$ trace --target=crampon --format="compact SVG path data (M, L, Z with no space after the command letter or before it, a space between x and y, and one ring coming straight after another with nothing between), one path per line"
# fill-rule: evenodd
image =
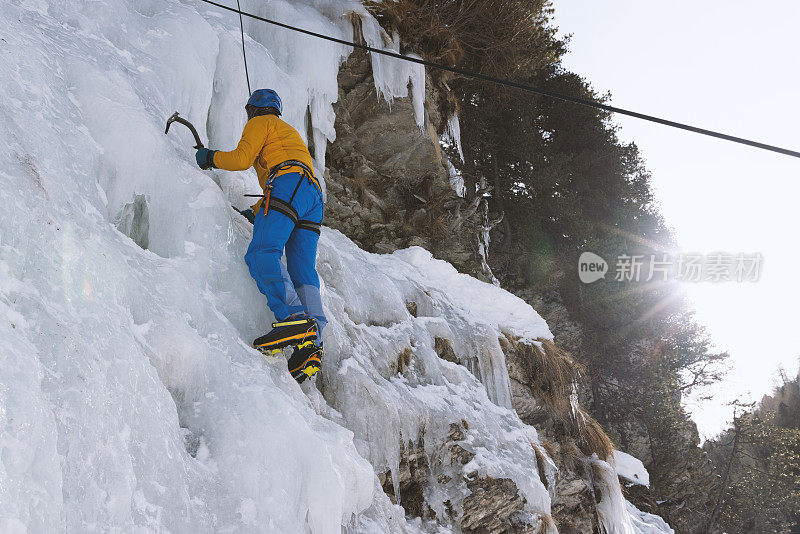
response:
M282 321L276 322L272 324L273 328L269 333L254 340L253 347L268 355L272 355L280 353L283 348L294 345L300 345L309 342L314 342L317 338L318 330L317 325L314 319L304 315L300 316L292 316Z

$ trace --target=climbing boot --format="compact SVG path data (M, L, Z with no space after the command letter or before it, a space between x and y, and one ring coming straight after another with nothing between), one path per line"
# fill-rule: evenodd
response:
M285 347L293 345L297 345L316 340L318 331L316 323L314 319L305 315L292 315L286 319L272 324L273 328L269 333L254 340L253 347L267 354L275 354Z
M323 348L317 345L312 341L308 341L295 347L292 355L288 361L288 368L293 378L299 383L314 375L322 369L322 362Z

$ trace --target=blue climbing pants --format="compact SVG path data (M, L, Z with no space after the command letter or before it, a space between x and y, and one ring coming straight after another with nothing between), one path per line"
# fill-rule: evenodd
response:
M321 333L327 322L323 310L320 292L320 283L316 268L316 259L320 225L323 219L324 207L321 192L308 178L299 173L289 173L277 177L273 180L269 209L265 217L262 207L255 217L253 237L245 256L246 264L259 289L267 298L267 303L278 322L293 314L305 313L315 318ZM285 250L286 257L286 271L282 270L281 258ZM287 270L289 281L284 280Z

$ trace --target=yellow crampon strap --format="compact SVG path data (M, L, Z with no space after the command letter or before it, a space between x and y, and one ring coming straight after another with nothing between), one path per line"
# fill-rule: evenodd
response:
M306 319L301 319L303 320L298 320L272 323L272 327L275 328L279 327L296 325L309 323L310 324L308 320Z
M311 345L314 345L314 341L307 341L303 343L302 343L296 346L300 349L304 348Z
M321 367L313 366L309 366L304 369L301 372L307 375L309 378L313 376L322 369L319 368Z

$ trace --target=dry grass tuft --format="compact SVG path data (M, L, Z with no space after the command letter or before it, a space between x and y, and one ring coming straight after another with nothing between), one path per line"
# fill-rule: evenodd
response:
M572 360L566 352L555 345L552 341L543 339L536 340L541 346L531 343L523 343L511 338L506 334L506 346L514 350L520 356L517 360L522 367L523 377L526 384L531 390L535 399L542 403L555 415L560 418L567 417L571 411L570 398L577 382L583 373L583 367Z
M411 236L424 236L437 243L452 237L453 230L451 214L445 206L450 198L437 188L437 182L434 176L426 176L416 182L401 182L396 185L396 192L400 198L402 205L407 207L408 216L403 218L399 231L402 235ZM414 215L418 210L422 210L424 215L419 218Z
M406 347L398 354L398 356L395 367L395 371L399 374L402 374L404 370L409 367L413 356L413 352L410 348Z
M396 184L396 188L402 200L404 206L424 207L427 209L427 185L425 179L417 182L406 181L402 181Z
M438 216L434 215L431 218L429 229L430 236L435 241L439 241L447 239L451 234L451 230L447 220L445 214L438 214Z
M584 374L584 367L573 361L567 352L557 346L552 340L538 339L535 343L521 342L505 333L506 339L500 338L501 346L505 352L514 351L517 357L513 360L521 367L522 381L531 391L534 398L545 406L555 419L557 432L561 437L573 440L577 448L562 447L562 454L582 454L588 457L595 453L601 459L606 460L613 452L615 446L598 421L577 404L576 395L577 384Z
M526 76L551 63L562 53L562 45L555 39L556 29L550 25L551 8L547 0L367 0L363 3L389 33L398 32L403 46L402 52L415 52L430 61L496 76L518 78L522 72ZM453 89L465 80L449 72L434 69L429 71L429 78L439 96L436 103L442 117L448 117L458 110L459 104ZM446 124L438 125L441 134Z
M386 28L398 31L410 48L424 57L451 65L455 65L462 61L465 55L457 33L458 29L451 26L453 20L460 20L459 26L476 17L476 13L461 9L463 14L459 14L454 10L455 2L445 2L438 6L428 0L368 0L363 3ZM479 0L467 0L467 3L478 3Z
M595 453L601 460L607 460L613 453L614 449L614 445L611 439L603 429L599 422L590 415L582 408L578 408L577 413L573 418L575 426L574 431L577 437L577 443L581 451L588 457Z
M550 458L556 458L559 452L558 446L555 444L545 439L541 440L541 445L545 450Z
M441 359L457 364L459 363L459 359L455 352L451 342L447 338L435 337L434 341L435 343L434 350Z
M547 458L539 445L531 443L532 447L534 450L537 462L537 467L539 478L543 485L549 490L548 480L546 474L546 466L548 462Z
M486 74L509 74L520 67L520 63L524 61L529 65L537 65L537 55L530 52L547 49L547 41L555 32L548 25L547 0L440 0L435 2L430 0L368 0L363 2L383 26L399 33L409 48L427 59L453 66L472 66L480 61ZM451 78L451 74L441 73L444 80Z

